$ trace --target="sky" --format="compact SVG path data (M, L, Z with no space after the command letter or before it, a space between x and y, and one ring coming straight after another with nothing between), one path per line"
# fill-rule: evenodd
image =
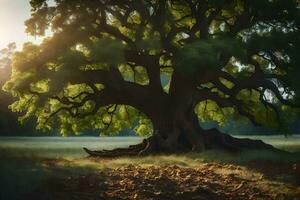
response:
M40 41L32 36L28 36L25 32L25 28L24 21L30 17L30 7L29 0L0 0L0 49L1 49L5 48L8 44L12 42L16 42L18 48L20 49L21 48L23 43L27 41L38 42Z

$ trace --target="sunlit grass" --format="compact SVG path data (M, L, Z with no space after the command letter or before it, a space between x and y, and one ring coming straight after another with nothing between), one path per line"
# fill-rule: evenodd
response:
M123 157L110 159L92 158L71 158L57 159L55 165L62 167L86 167L92 169L98 170L102 170L112 168L117 168L129 165L150 166L154 166L175 165L183 167L189 167L194 168L198 167L203 164L213 162L223 164L229 164L246 165L251 161L269 161L283 163L289 163L293 162L300 161L300 153L287 154L283 154L266 151L244 151L238 154L231 154L221 151L207 151L202 153L192 153L176 155L162 155L127 157Z

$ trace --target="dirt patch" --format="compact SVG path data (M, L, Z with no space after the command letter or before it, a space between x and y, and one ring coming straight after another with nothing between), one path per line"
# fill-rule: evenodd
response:
M129 165L122 167L111 169L107 169L101 172L84 175L70 176L65 178L59 177L52 177L33 193L22 198L25 199L39 199L50 200L54 199L59 200L78 199L83 200L102 199L111 200L124 199L153 200L181 200L185 199L206 200L252 200L286 199L283 196L263 188L255 181L238 175L244 168L234 165L223 165L215 163L202 164L197 168L190 168L180 167L176 165L154 166L139 166ZM297 199L297 193L292 198L290 195L289 199Z

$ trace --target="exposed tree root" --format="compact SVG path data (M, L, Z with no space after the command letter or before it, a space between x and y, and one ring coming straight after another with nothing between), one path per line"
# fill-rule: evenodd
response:
M281 153L289 153L285 151L278 149L271 145L266 143L261 140L250 139L246 138L237 138L230 135L221 133L216 129L211 129L205 133L206 147L206 149L221 149L232 152L239 152L243 150L264 150Z
M93 157L116 157L129 156L133 156L138 155L145 149L148 144L148 142L145 138L142 143L135 145L131 145L127 148L118 148L111 150L104 150L96 151L90 150L86 148L83 148L86 153Z
M287 152L276 148L269 144L267 144L260 140L244 139L236 138L231 136L231 135L219 133L216 129L212 129L205 134L205 150L214 149L218 149L227 151L237 153L243 150L264 150L281 153L287 153ZM116 157L129 156L148 155L152 154L169 153L178 153L195 152L199 152L198 150L194 150L192 147L189 149L176 149L172 152L166 150L162 147L159 148L159 145L153 136L147 139L144 139L142 143L136 145L132 145L127 148L118 148L111 150L105 150L95 151L84 148L85 152L89 154L90 156L95 157L111 158Z

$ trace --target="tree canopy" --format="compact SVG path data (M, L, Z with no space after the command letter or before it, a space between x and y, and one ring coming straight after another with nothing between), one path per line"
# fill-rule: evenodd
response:
M286 123L291 120L300 104L300 62L299 53L300 36L299 32L300 24L299 2L295 0L129 0L56 0L54 5L48 4L46 0L31 0L32 11L31 18L26 21L27 33L36 36L44 36L48 30L53 34L38 45L28 43L24 44L22 51L15 53L12 64L13 70L11 78L3 88L19 99L10 106L13 111L22 113L20 120L24 122L31 118L35 118L39 129L47 129L58 128L62 134L79 133L85 129L99 129L102 134L113 134L127 127L134 128L138 134L149 135L163 117L172 121L177 109L181 113L189 112L196 113L200 121L213 120L221 124L232 118L248 120L255 124L261 124L276 128L284 128ZM173 115L165 114L171 110Z

